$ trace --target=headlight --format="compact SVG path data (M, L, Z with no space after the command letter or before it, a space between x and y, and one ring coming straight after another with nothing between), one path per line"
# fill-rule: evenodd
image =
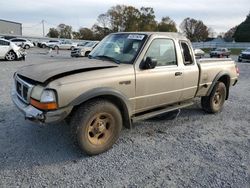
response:
M46 102L56 102L56 96L54 91L52 90L44 90L42 93L40 101L41 102L45 103Z
M56 96L55 91L51 90L43 90L40 101L39 101L35 99L31 98L31 102L30 102L32 106L39 108L37 109L46 110L56 110L58 107L56 99Z

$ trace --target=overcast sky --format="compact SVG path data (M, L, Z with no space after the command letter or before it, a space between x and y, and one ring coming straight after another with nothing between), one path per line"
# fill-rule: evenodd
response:
M203 21L207 26L212 28L217 33L224 32L245 20L246 16L250 10L250 0L170 0L121 0L117 1L113 0L67 0L69 1L58 0L0 0L0 19L4 19L19 22L23 24L23 34L25 35L42 36L42 29L41 20L45 20L45 31L47 34L49 27L56 27L58 24L63 23L73 26L73 30L77 30L81 27L91 27L96 21L99 14L104 13L112 6L114 6L118 4L131 5L137 8L143 7L151 7L154 9L157 21L160 21L163 16L170 16L176 23L178 27L185 17L191 17Z

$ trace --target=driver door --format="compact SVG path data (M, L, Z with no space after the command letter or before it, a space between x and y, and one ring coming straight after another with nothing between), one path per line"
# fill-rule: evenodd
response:
M183 83L183 78L181 70L181 67L178 66L177 58L174 41L170 39L164 38L153 39L145 55L144 59L150 57L157 60L157 66L153 69L142 70L140 69L136 70L136 95L135 102L136 110L135 108L136 113L173 103L178 102L180 98L182 93Z

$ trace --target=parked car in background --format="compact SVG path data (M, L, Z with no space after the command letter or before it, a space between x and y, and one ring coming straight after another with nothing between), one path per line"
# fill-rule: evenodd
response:
M1 38L0 41L0 59L4 59L10 61L12 61L18 59L25 59L26 52L25 52L19 47L15 44L8 40Z
M250 61L250 48L246 48L248 49L243 50L240 54L238 58L239 63L240 62L245 61Z
M91 41L83 41L85 42L81 42L77 44L77 47L82 47L89 43L89 42L93 42Z
M48 47L51 48L55 49L56 50L62 49L69 50L73 50L76 46L77 48L77 43L74 43L68 40L64 40L66 41L60 41L59 43L53 44L49 44Z
M34 44L29 40L22 38L12 38L14 39L10 39L10 41L16 44L16 45L21 47L25 49L30 49L28 48L34 47Z
M199 49L194 49L194 53L196 58L201 58L205 56L205 52L203 50Z
M36 45L41 48L45 48L51 45L54 45L60 42L60 40L48 40L50 41L45 42L47 41L40 42Z
M9 40L17 37L12 36L4 35L6 36L3 36L1 37L7 40Z
M210 51L210 57L219 57L217 58L222 57L227 57L227 59L230 55L230 50L229 50L226 48L217 48L214 50Z
M89 55L89 54L99 42L100 41L89 41L91 42L87 42L84 46L79 46L79 45L75 48L71 50L71 57L82 57L86 56L85 57Z

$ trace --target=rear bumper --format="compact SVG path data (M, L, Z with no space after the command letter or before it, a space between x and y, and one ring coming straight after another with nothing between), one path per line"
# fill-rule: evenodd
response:
M14 91L11 94L12 100L13 102L16 106L24 115L25 119L27 119L34 122L41 123L48 123L57 122L62 120L68 116L72 109L72 107L68 107L59 109L58 110L45 112L40 110L36 108L31 105L23 103L18 97Z

